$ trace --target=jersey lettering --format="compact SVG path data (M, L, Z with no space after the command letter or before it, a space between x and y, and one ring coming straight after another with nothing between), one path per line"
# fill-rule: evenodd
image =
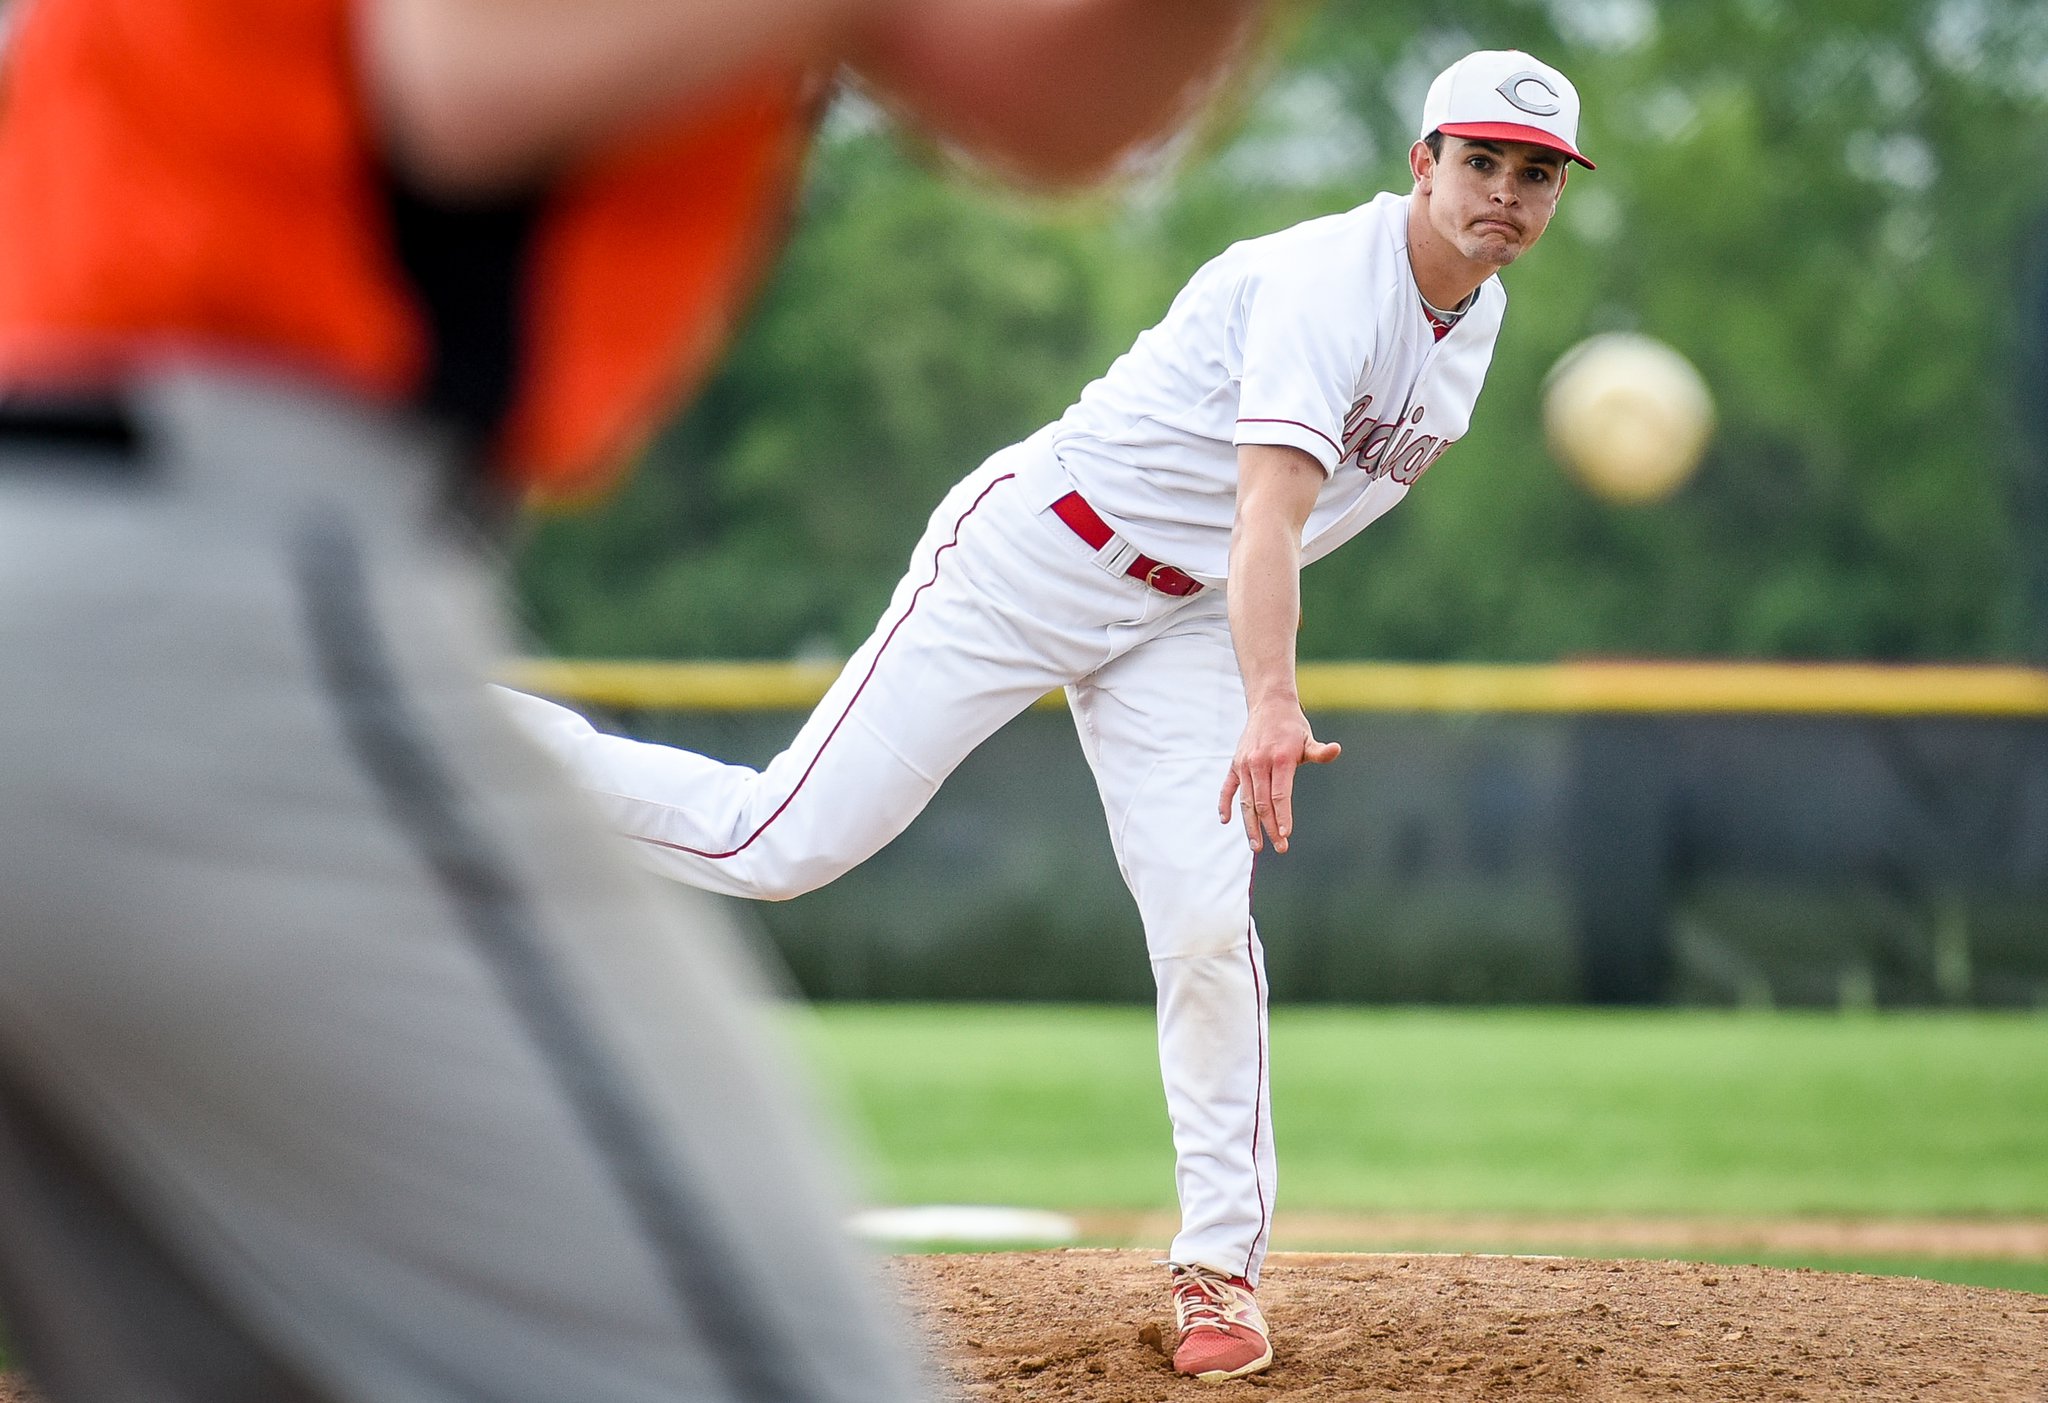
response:
M1406 243L1413 208L1408 196L1386 194L1358 208L1234 245L1197 272L1166 312L1065 414L1050 436L1061 475L1143 552L1210 581L1226 577L1242 444L1282 444L1300 449L1330 468L1301 534L1304 564L1328 554L1391 509L1467 424L1496 341L1506 297L1492 278L1477 289L1454 333L1436 341L1420 312Z
M1351 451L1355 438L1371 421L1368 417L1376 396L1368 394L1357 403L1346 417L1341 435L1345 446L1344 450L1347 454Z
M1454 440L1419 433L1418 426L1426 416L1426 406L1418 405L1405 415L1391 419L1374 421L1367 418L1373 398L1369 395L1356 406L1346 421L1345 456L1338 466L1360 469L1373 479L1387 477L1404 486L1412 485Z

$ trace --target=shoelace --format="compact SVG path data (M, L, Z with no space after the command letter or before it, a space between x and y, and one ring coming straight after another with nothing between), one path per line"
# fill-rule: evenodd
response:
M1252 1322L1246 1316L1243 1290L1225 1278L1198 1267L1178 1269L1174 1292L1183 1331L1205 1326L1219 1330L1231 1325L1248 1325Z

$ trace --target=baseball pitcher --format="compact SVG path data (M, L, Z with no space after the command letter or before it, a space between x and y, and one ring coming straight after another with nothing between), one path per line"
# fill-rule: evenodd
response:
M562 759L657 869L696 888L759 899L786 899L831 881L901 833L963 756L1048 689L1064 687L1101 796L1116 856L1140 910L1158 991L1159 1049L1175 1148L1182 1223L1170 1252L1180 1371L1213 1381L1266 1369L1273 1353L1254 1294L1271 1227L1275 1188L1262 949L1250 907L1255 854L1288 848L1297 768L1336 760L1338 747L1316 740L1295 688L1300 571L1393 509L1468 429L1507 301L1497 274L1544 234L1578 151L1579 96L1564 75L1520 51L1470 53L1431 84L1410 158L1413 188L1228 249L1198 272L1165 313L1058 421L995 455L955 487L934 513L885 614L788 748L761 771L598 732L573 711L508 692L525 726Z

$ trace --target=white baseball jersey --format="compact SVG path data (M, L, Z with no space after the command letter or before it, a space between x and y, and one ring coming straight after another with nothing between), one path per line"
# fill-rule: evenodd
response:
M563 760L658 869L700 888L756 898L785 899L831 880L899 834L969 751L1050 688L1066 687L1121 869L1137 901L1159 990L1160 1053L1183 1217L1170 1256L1256 1282L1269 1235L1274 1185L1263 951L1251 913L1252 855L1240 826L1217 821L1216 798L1247 717L1224 590L1159 586L1132 548L1214 583L1224 575L1237 487L1237 443L1289 444L1310 453L1330 474L1305 530L1305 556L1322 556L1387 510L1467 426L1503 315L1505 295L1491 278L1441 342L1426 319L1405 251L1409 198L1386 194L1355 210L1234 246L1200 271L1165 316L1060 421L992 457L939 504L885 615L788 748L761 771L594 731L580 716L534 698L510 698L527 729ZM1053 505L1076 489L1124 539L1093 540Z
M1501 325L1506 298L1497 276L1482 283L1468 311L1440 342L1425 315L1406 252L1410 197L1387 193L1360 207L1234 245L1198 271L1161 321L1085 390L1054 430L1054 451L1080 491L1101 516L1143 551L1214 584L1224 578L1238 482L1237 444L1287 444L1313 455L1329 475L1303 532L1304 564L1330 552L1399 502L1413 483L1467 429Z

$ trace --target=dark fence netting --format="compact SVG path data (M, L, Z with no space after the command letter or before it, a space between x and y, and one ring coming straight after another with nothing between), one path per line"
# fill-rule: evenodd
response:
M1300 783L1293 850L1260 862L1256 906L1275 1001L2048 1007L2048 721L1842 717L1408 716L1319 714L1318 735L1344 742L1344 758ZM903 837L837 884L789 902L745 909L804 995L831 999L1149 1000L1152 988L1137 917L1114 866L1097 796L1065 715L1041 710L1020 718L969 759ZM764 763L796 730L792 714L650 713L624 718L621 729L745 763Z

